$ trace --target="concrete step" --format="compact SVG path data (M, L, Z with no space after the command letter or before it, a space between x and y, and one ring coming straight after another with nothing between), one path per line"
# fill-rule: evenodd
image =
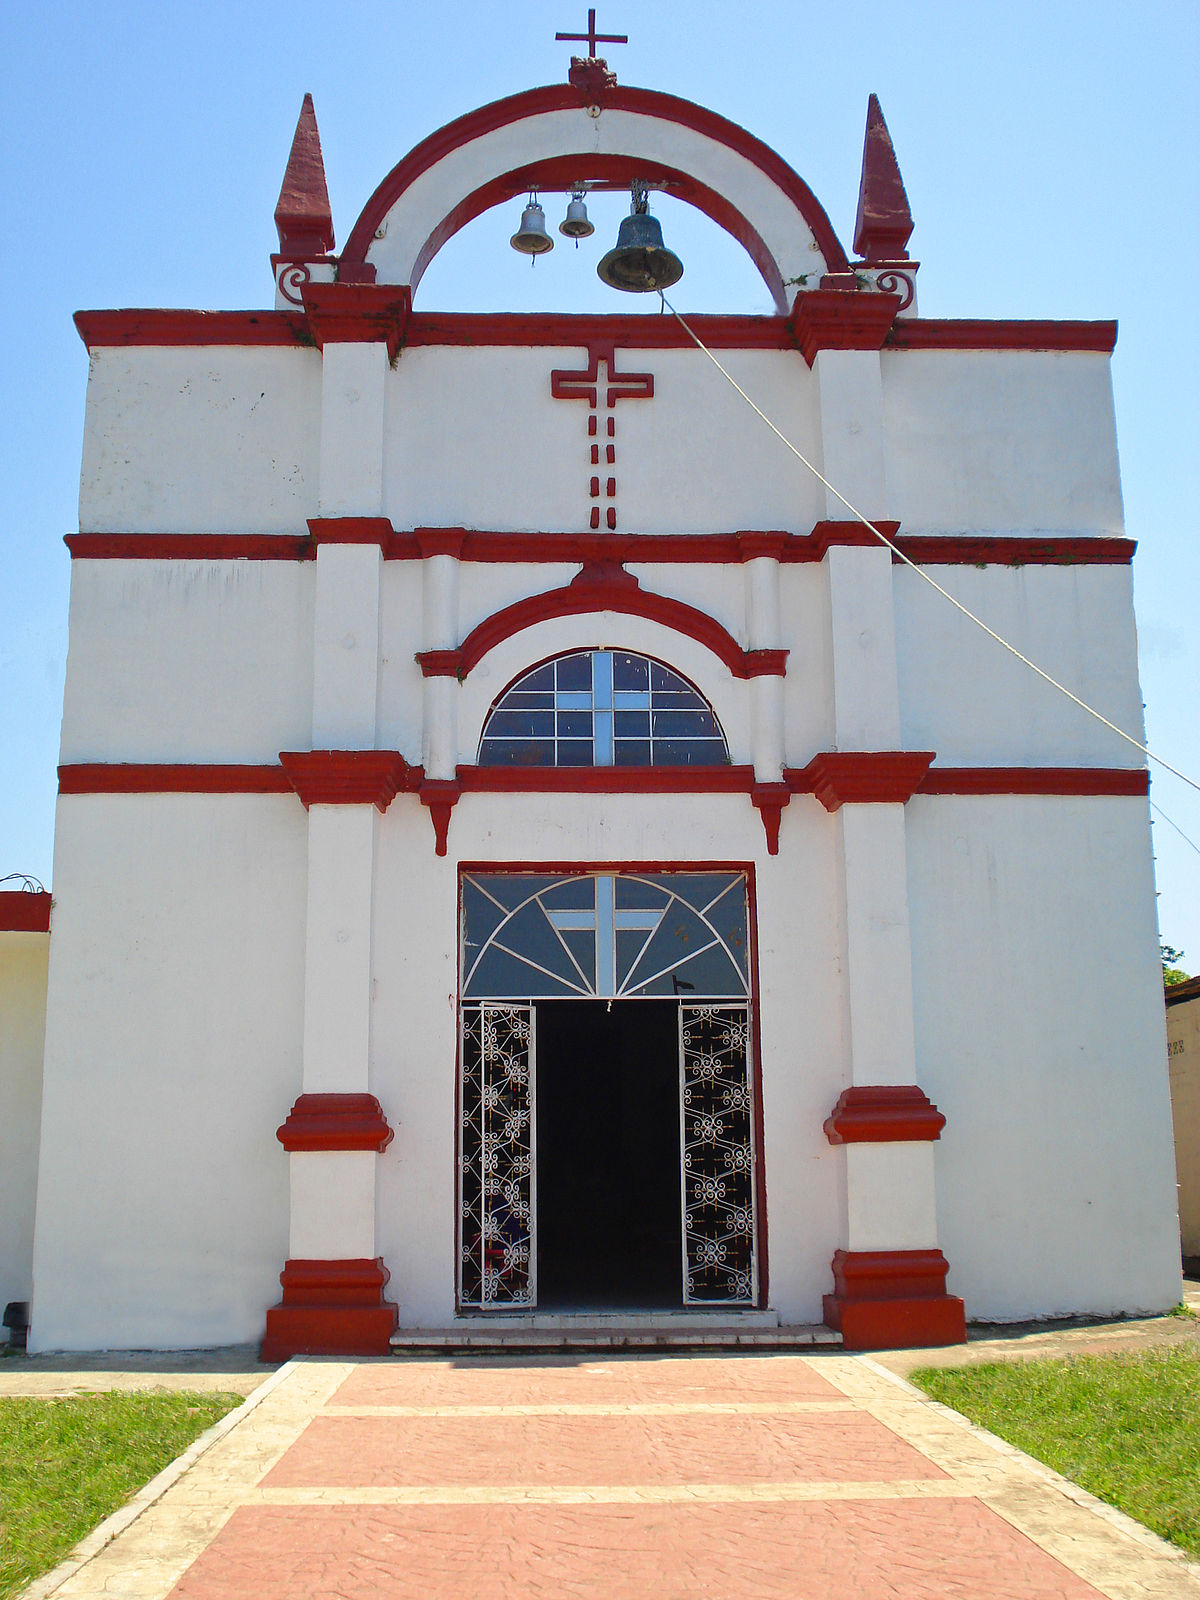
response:
M399 1329L390 1340L392 1351L407 1353L490 1352L505 1354L612 1350L793 1349L841 1345L841 1335L823 1325L780 1326L777 1320L771 1325L683 1317L674 1323L669 1315L652 1318L607 1319L579 1317L520 1318L520 1326L505 1318L463 1318L451 1329Z

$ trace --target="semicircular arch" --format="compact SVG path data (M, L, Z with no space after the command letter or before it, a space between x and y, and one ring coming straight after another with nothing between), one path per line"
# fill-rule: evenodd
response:
M737 125L685 100L653 91L618 88L606 92L600 116L590 117L580 93L569 85L532 90L486 106L447 125L415 147L382 181L356 222L340 258L340 279L416 285L435 252L473 217L529 187L568 186L576 182L623 184L635 176L664 186L704 212L745 247L767 283L779 310L785 312L788 281L847 267L847 259L823 208L798 174L769 147Z

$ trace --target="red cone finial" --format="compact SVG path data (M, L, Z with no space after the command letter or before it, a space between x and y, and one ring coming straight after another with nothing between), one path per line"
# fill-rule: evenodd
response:
M869 97L863 155L862 170L853 248L867 261L901 260L907 256L906 244L913 230L913 220L891 139L876 94Z
M311 93L306 94L302 105L274 218L278 232L281 252L296 257L310 257L322 255L334 247L334 234L319 135Z

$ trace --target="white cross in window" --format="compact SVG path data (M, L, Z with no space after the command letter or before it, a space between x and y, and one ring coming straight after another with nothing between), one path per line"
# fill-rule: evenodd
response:
M643 950L657 928L664 913L663 909L615 909L615 875L598 873L593 880L595 887L595 910L547 910L545 914L553 926L560 932L573 929L594 930L596 955L595 993L599 998L616 997L616 934L618 930L633 930L646 932Z

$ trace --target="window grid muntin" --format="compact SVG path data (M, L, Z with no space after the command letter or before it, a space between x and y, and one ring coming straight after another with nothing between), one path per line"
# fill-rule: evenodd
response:
M519 678L493 705L486 720L478 754L479 765L524 767L705 766L728 764L728 748L715 712L696 689L671 668L637 652L606 649L571 652L542 664Z

